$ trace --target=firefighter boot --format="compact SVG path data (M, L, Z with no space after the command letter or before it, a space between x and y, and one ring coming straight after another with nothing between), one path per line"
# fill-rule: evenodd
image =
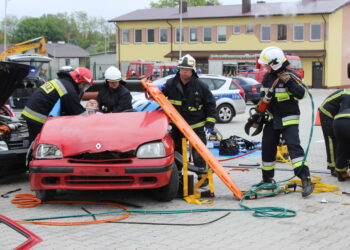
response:
M275 180L273 179L274 175L274 169L270 170L262 170L263 179L259 184L258 182L257 186L264 185L265 185L264 189L275 189L275 185L271 184L271 183L275 183ZM267 185L270 183L271 185Z
M348 172L346 171L337 171L337 175L338 179L339 182L343 182L350 178L350 176Z
M311 176L303 173L300 177L302 184L302 197L306 197L310 195L313 192L314 188L314 183L311 182Z

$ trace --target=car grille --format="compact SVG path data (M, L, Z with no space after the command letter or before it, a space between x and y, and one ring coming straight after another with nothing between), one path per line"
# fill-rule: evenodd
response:
M134 182L134 178L130 176L68 176L66 179L67 183L72 184L130 184Z
M70 157L71 158L68 162L75 163L84 163L105 164L122 164L129 163L132 161L131 160L127 158L132 158L136 156L136 154L134 150L130 150L132 151L123 152L111 151L107 151L96 153L85 153Z
M11 138L11 140L7 142L8 146L8 147L10 150L19 149L28 148L29 146L29 140L21 138L15 138L18 140L12 140Z

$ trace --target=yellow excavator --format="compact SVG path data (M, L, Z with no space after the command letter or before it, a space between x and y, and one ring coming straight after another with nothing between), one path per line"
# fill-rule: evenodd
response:
M47 55L46 54L46 41L44 37L40 37L32 39L31 39L14 45L8 48L0 54L0 61L4 61L6 58L8 56L16 54L33 49L38 49L37 53L43 56Z

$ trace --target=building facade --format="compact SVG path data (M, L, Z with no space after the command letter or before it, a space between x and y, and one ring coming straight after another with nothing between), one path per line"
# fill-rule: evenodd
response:
M195 57L203 73L207 72L209 55L234 55L259 54L261 50L268 46L278 46L287 53L297 55L301 57L305 75L304 80L307 85L316 88L333 88L350 86L350 81L347 77L347 64L350 60L350 0L304 0L294 3L270 3L260 2L252 5L249 0L242 0L242 5L210 6L186 7L185 3L182 9L176 8L151 9L137 10L111 20L116 23L117 33L116 58L117 64L124 73L130 61L141 59L148 60L170 61L177 60L180 56L188 53Z

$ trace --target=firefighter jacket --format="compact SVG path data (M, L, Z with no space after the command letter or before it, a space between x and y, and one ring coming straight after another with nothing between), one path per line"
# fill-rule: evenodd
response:
M114 112L112 113L122 112L128 110L132 110L132 97L129 91L122 83L115 89L109 87L107 82L99 92L98 95L97 100L99 104L99 108L102 112L107 113L109 113Z
M346 89L341 89L334 92L326 98L324 102L320 105L319 110L321 112L328 117L332 119L334 119L335 115L347 108L350 108L350 90Z
M207 85L200 80L195 73L192 78L186 85L182 84L180 78L179 73L177 73L175 77L168 80L164 86L162 90L165 96L167 96L170 103L172 103L177 110L187 122L188 122L192 129L200 128L205 126L208 127L213 128L215 124L216 120L216 103L212 94Z
M76 115L81 114L85 112L85 108L80 104L79 91L78 85L74 82L69 73L64 72L59 74L59 78L47 82L42 85L32 94L27 102L25 107L22 113L25 119L30 119L39 123L43 124L47 118L50 112L58 100L61 99L61 111L63 115Z
M268 107L268 111L270 114L270 118L273 121L274 129L281 129L286 126L299 124L300 115L300 111L298 103L298 100L303 99L306 95L306 91L304 87L300 84L296 82L292 77L286 83L280 79L274 89L272 97L271 102ZM283 65L281 69L277 72L270 73L266 73L263 79L262 84L262 95L264 95L272 85L277 78L279 73L286 71L292 74L297 74L294 72L286 68L286 65Z

